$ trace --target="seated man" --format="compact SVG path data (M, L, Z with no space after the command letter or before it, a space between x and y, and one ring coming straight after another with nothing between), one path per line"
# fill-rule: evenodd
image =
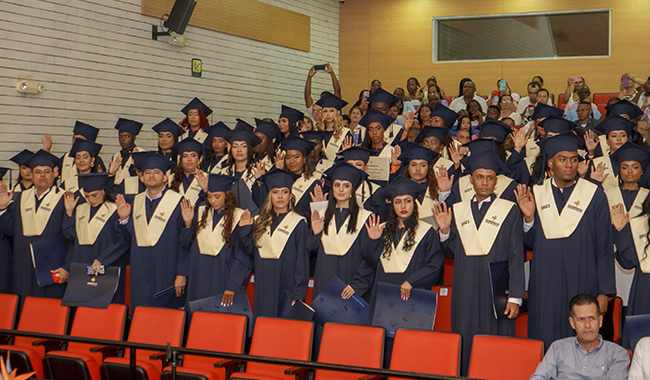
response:
M578 102L572 102L565 107L564 113L564 117L569 120L576 122L579 118L577 111L578 107L581 102L585 102L589 103L591 110L591 115L595 119L599 119L601 115L596 104L592 103L590 88L586 85L582 85L577 88L577 93L579 100Z
M603 316L600 312L598 301L595 297L585 294L581 294L572 298L570 302L570 314L569 321L577 336L556 340L552 344L530 380L571 379L627 379L630 360L626 350L619 345L602 339L598 332L603 322Z

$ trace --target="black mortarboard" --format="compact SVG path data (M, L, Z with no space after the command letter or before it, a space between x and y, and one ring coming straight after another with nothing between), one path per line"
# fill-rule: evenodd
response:
M644 169L650 162L650 150L641 147L629 141L627 141L613 153L610 155L611 160L616 162L621 163L625 161L635 161L641 164Z
M226 134L225 139L232 145L234 141L243 141L247 143L251 149L258 145L262 143L261 139L257 136L251 131L247 130L246 127L240 127L233 130Z
M208 192L223 192L230 191L234 183L237 182L237 178L232 176L219 174L210 174L208 180Z
M82 136L87 140L95 142L99 132L99 129L88 124L76 120L73 130L73 135L78 135Z
M426 183L420 184L410 179L400 175L396 177L389 183L385 189L385 193L387 197L387 201L392 202L393 199L398 196L409 195L416 199L422 194L427 191L428 187Z
M351 165L346 162L340 162L325 171L324 174L327 178L327 180L332 182L332 183L336 180L344 180L348 181L352 184L353 190L356 190L361 183L366 179L367 173Z
M368 100L368 104L369 103L371 107L373 103L377 103L382 102L388 105L389 108L393 106L398 103L399 99L398 97L392 94L381 88L377 88L375 91L373 91Z
M61 165L61 160L57 157L50 153L42 149L34 154L25 164L27 166L31 169L40 166L46 166L52 168L57 167Z
M119 133L130 133L134 137L138 135L143 125L142 123L132 120L123 118L119 118L114 128L118 129Z
M183 140L177 143L171 148L173 152L180 156L185 152L195 152L201 157L203 153L203 144L191 137L188 137Z
M166 118L151 128L158 134L162 132L168 132L172 133L175 137L177 139L186 131L176 123L169 118Z
M186 115L187 115L191 109L196 109L202 112L206 117L210 115L213 111L199 99L196 97L190 101L190 102L180 111Z
M379 122L383 126L384 130L387 130L389 126L393 123L395 119L391 116L371 108L366 113L359 121L359 125L361 125L367 128L371 123L375 122Z
M174 167L175 163L161 155L157 154L149 154L138 160L139 161L138 165L140 170L144 171L152 169L158 169L165 173L170 169Z
M560 117L562 117L564 112L562 109L551 106L538 102L535 107L535 109L531 117L531 120L535 120L553 115Z
M79 188L83 189L84 192L90 192L104 189L108 186L109 173L105 172L100 173L78 174L78 180Z
M24 166L28 165L25 163L35 154L31 151L26 149L22 150L22 151L10 158L10 160L20 166Z
M560 134L568 131L572 131L575 126L573 122L558 116L554 115L551 115L538 124L543 127L546 133L552 132L550 133Z
M316 147L316 143L306 139L293 135L289 135L283 139L280 149L285 151L292 150L298 150L306 156Z
M280 115L279 118L286 118L292 121L297 122L304 119L304 113L299 111L296 109L283 105L282 106L282 110Z
M10 169L9 168L1 167L0 168L0 178L1 180Z
M469 173L473 173L476 169L484 169L493 170L497 175L508 173L508 169L505 164L497 154L492 150L487 150L477 153L473 153L470 155L461 159L461 164L466 168Z
M221 121L220 121L215 124L205 129L204 132L208 133L210 137L210 143L212 142L212 138L216 137L225 138L225 137L228 133L232 131L232 129L226 125L226 124Z
M268 137L271 142L275 141L281 137L281 133L279 128L276 123L263 120L255 118L256 127L254 132L259 132L263 134Z
M369 157L377 155L377 152L363 147L357 146L353 146L338 153L338 157L339 156L346 162L352 160L359 161L363 161L366 165L369 161Z
M430 149L424 147L418 144L414 143L409 143L398 158L398 160L406 164L413 160L419 159L427 161L432 166L434 161L439 155L439 154Z
M440 103L436 103L431 112L430 118L437 116L442 118L445 124L445 127L451 128L458 119L458 113L457 113L445 106Z
M97 157L100 151L101 151L102 145L88 140L76 139L71 148L69 155L71 157L75 157L76 153L84 151L88 152L92 157Z
M500 141L504 141L507 137L512 131L511 127L497 120L490 118L486 117L484 123L480 125L479 137L486 138L493 137Z
M483 151L490 150L494 150L497 145L503 144L503 142L488 138L478 138L462 145L468 148L471 154L479 153Z
M141 151L139 152L135 152L131 153L131 159L132 157L134 163L133 166L137 169L141 171L143 171L141 165L144 161L145 157L147 157L153 155L160 155L155 151Z
M414 141L416 143L421 143L425 138L433 136L439 139L441 143L444 143L445 137L449 131L449 128L443 127L439 127L425 126L420 132Z
M329 92L325 92L321 97L321 98L315 103L323 108L334 108L340 110L345 107L348 103L342 99L333 94Z
M261 179L265 185L268 191L275 188L287 188L291 189L294 182L301 176L281 169L274 168L261 177Z
M554 157L557 153L565 151L576 152L579 146L584 145L584 140L578 137L574 132L570 131L538 141L537 143L547 156L549 158Z
M633 126L632 122L615 113L611 113L608 117L594 127L595 130L607 136L611 131L621 130L626 132L629 139L631 136Z
M255 128L250 124L239 118L236 119L236 124L234 130L245 130L249 132L254 132L254 130Z
M617 114L619 115L623 114L628 115L629 119L634 119L642 115L643 111L635 104L625 99L605 107L609 115L613 114Z

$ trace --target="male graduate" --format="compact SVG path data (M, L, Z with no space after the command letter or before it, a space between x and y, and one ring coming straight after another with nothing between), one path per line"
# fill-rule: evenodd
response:
M451 306L452 330L463 335L462 373L467 374L473 337L477 334L515 336L515 319L519 312L519 308L525 295L524 260L521 225L522 219L519 209L515 203L497 196L494 191L498 176L508 169L493 150L487 150L462 159L462 164L471 174L470 180L475 192L472 198L454 204L452 209L438 203L434 204L434 215L440 228L439 232L443 250L446 256L454 259L453 293ZM509 275L509 296L504 315L497 318L493 309L490 263L506 261Z
M13 287L13 254L10 242L10 238L4 234L0 232L0 293L12 293ZM10 169L6 168L0 167L0 181Z
M524 185L517 185L517 201L524 216L524 244L533 248L529 286L529 312L528 337L543 339L547 348L555 340L571 336L573 332L568 321L569 316L566 306L574 295L584 293L597 297L603 314L607 308L607 296L616 294L614 264L613 236L607 200L604 193L597 185L576 176L579 159L577 147L585 143L571 131L541 140L539 144L545 155L552 177L530 190Z
M55 269L51 272L60 276L59 284L55 284L39 287L33 266L30 244L55 237L62 234L62 226L65 213L63 197L64 191L55 185L55 180L59 173L60 159L50 153L40 149L25 163L32 171L32 180L35 186L15 194L9 191L4 183L0 184L0 233L14 237L13 271L14 275L14 292L23 298L29 296L34 296L54 298L62 298L65 288L62 284L68 281L68 272L62 268Z
M131 168L133 161L131 157L131 153L140 151L135 144L135 140L141 129L143 124L136 121L122 118L119 118L114 128L118 130L118 138L121 150L115 153L112 158L112 162L120 162L120 165L114 176L114 184L117 185L121 184L126 177L135 176L135 172Z
M185 290L187 271L187 251L181 247L180 238L181 230L184 226L180 207L181 195L168 189L166 171L175 165L161 155L146 155L139 165L143 171L143 179L147 190L135 196L132 206L126 202L122 194L116 196L117 211L121 224L127 229L126 234L131 237L130 263L131 295L131 307L133 311L139 305L154 306L154 295L175 285L176 296L180 297Z

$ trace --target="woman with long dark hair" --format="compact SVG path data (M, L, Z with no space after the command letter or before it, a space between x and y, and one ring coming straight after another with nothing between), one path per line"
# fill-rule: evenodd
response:
M282 138L286 137L291 134L295 135L301 128L305 114L293 108L283 105L282 106L282 110L280 115L278 119L278 123L277 125L282 136L280 137Z
M223 168L228 164L228 144L225 138L225 136L233 130L224 123L220 121L204 131L209 134L204 143L204 152L206 171L216 174L219 174Z
M274 163L273 159L282 139L282 135L278 125L271 121L268 121L255 118L256 127L254 132L260 139L263 142L254 148L256 154L255 159L258 164L262 163L265 170L270 170Z
M83 174L96 173L98 169L95 163L97 157L102 147L102 145L86 140L80 139L76 139L70 151L70 156L74 157L74 164L77 170L78 174ZM80 188L77 176L71 176L63 182L61 186L65 191L74 193L78 196L80 195L85 198L83 193L79 192Z
M616 114L612 114L596 126L595 130L603 134L604 138L594 139L595 134L589 130L585 135L585 143L590 157L594 157L593 164L596 168L600 165L605 168L605 173L609 175L604 179L601 186L605 190L618 187L618 165L612 161L611 156L624 144L631 139L632 135L633 123L629 120Z
M202 169L201 156L202 158L203 145L199 142L191 138L187 138L176 144L172 147L173 152L179 156L179 162L171 171L168 176L169 188L185 197L194 206L197 204L203 204L205 197L205 190L207 179L207 174Z
M237 125L234 130L225 135L230 147L228 155L228 165L221 170L221 174L229 175L238 178L238 182L235 185L234 190L239 206L243 209L247 209L255 216L260 209L253 200L251 191L256 179L255 174L254 147L260 144L261 140L252 132L253 127L238 119Z
M183 134L184 130L178 125L170 119L166 118L151 129L158 134L158 153L175 162L179 161L177 155L173 153L172 148L178 141L179 137Z
M26 167L26 162L35 154L27 149L25 149L9 159L15 163L19 166L19 174L17 179L11 190L14 193L23 191L28 189L32 187L33 185L31 173L31 169L27 166Z
M181 112L183 112L186 116L179 124L186 132L181 137L181 141L189 137L194 139L202 143L204 142L208 135L204 130L210 126L209 122L207 118L212 112L212 110L200 100L196 97L184 107Z

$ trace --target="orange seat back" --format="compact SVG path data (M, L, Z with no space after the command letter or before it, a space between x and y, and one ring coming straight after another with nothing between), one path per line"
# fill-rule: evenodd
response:
M461 339L460 334L442 332L418 330L402 329L398 329L395 335L391 358L390 369L394 370L415 372L448 376L459 376Z
M186 348L243 354L247 324L247 317L243 315L198 311L193 313L186 346ZM183 367L197 369L204 368L207 370L214 370L213 364L216 360L216 358L191 355L184 355Z
M515 336L518 337L523 338L527 338L528 336L528 312L523 312L518 315L515 321Z
M69 307L61 305L61 299L33 297L26 297L23 306L18 325L17 330L22 331L52 334L65 335L69 316ZM23 348L33 350L42 358L46 352L44 346L32 346L32 341L38 340L33 338L19 337L15 337L14 346Z
M15 325L16 318L17 312L18 296L14 294L0 294L0 329L4 329L9 330L14 329Z
M535 371L537 366L543 357L544 351L542 340L498 336L476 335L473 340L471 356L468 377L489 380L511 380L528 379ZM507 363L503 361L507 357Z
M78 307L74 319L70 334L72 336L119 341L123 339L127 309L125 305L111 303L107 309L102 309L82 307ZM66 351L92 356L100 365L102 361L102 353L90 353L90 348L97 345L70 342Z
M434 330L438 331L451 332L451 307L452 287L448 286L433 286L431 290L438 293L438 302L437 306L434 326Z
M613 329L612 341L620 345L621 341L622 318L623 310L622 299L617 296L610 299L608 305L608 314L611 313Z
M453 276L454 260L449 258L445 258L444 264L443 277L443 285L450 286L452 286L453 282Z
M331 323L326 323L324 327L319 352L318 362L325 363L356 366L372 368L381 368L383 359L384 329L377 327ZM361 374L322 370L315 370L315 380L343 380L347 379L354 380L360 379Z
M612 98L618 97L619 93L595 93L594 95L593 93L592 103L601 103L605 104Z

